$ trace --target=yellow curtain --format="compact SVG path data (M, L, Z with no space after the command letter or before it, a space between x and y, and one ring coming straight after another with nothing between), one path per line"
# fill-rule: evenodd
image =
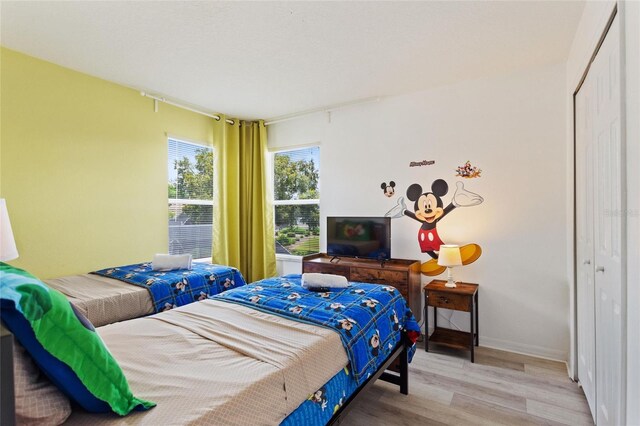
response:
M240 122L234 119L234 124L227 123L224 115L214 124L214 171L215 175L214 190L213 241L213 263L229 265L238 268L249 282L276 275L273 209L267 193L267 137L264 122Z

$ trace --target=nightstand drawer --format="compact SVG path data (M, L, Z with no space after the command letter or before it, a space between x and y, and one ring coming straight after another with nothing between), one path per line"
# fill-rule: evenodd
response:
M468 312L470 311L470 304L471 298L468 296L432 291L428 291L428 304L431 306Z
M404 272L370 268L351 268L350 280L354 282L363 282L379 284L388 284L393 285L397 283L407 283L407 274Z

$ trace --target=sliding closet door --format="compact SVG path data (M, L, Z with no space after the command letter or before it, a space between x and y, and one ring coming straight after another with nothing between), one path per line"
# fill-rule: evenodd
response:
M602 425L618 425L623 423L621 416L623 410L625 381L622 373L624 367L623 346L623 274L622 255L625 224L624 206L622 200L623 189L622 185L621 120L620 37L619 23L616 17L593 63L588 77L595 86L593 91L597 98L593 121L595 142L595 233L594 237L595 257L595 270L596 342L597 424Z
M578 350L578 377L586 397L594 419L596 409L595 342L596 335L595 328L595 287L594 278L595 274L594 253L594 195L593 172L594 168L593 149L593 133L592 118L595 102L590 81L586 80L575 99L576 127L576 237L577 263L576 267L577 279L577 328Z

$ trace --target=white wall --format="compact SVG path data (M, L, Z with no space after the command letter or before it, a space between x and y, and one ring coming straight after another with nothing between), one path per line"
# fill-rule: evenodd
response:
M326 113L268 126L269 145L273 148L321 142L321 223L330 215L384 215L412 183L420 183L426 190L436 178L445 178L451 190L444 198L445 205L449 203L455 187L454 169L468 160L483 169L482 178L464 180L466 188L483 196L485 200L480 206L456 209L438 225L439 234L446 243L479 243L485 252L475 264L456 269L456 278L480 284L480 343L484 345L565 360L569 348L567 258L567 164L565 108L565 66L559 64L510 75L465 82L428 91L385 99L378 103L361 105L333 112L329 123ZM421 254L417 241L418 223L407 217L392 221L392 257L428 260L428 255ZM397 182L397 194L391 200L383 196L380 184L390 180ZM468 322L466 314L455 313L453 323L464 329ZM409 162L435 159L435 165L409 168ZM321 234L321 249L325 247L325 235ZM431 278L423 277L424 284Z

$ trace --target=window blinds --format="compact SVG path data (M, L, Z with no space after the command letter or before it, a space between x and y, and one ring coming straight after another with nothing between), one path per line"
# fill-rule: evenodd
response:
M213 183L213 148L173 139L168 139L168 166L169 254L183 254L190 253L195 258L211 257L212 239Z

